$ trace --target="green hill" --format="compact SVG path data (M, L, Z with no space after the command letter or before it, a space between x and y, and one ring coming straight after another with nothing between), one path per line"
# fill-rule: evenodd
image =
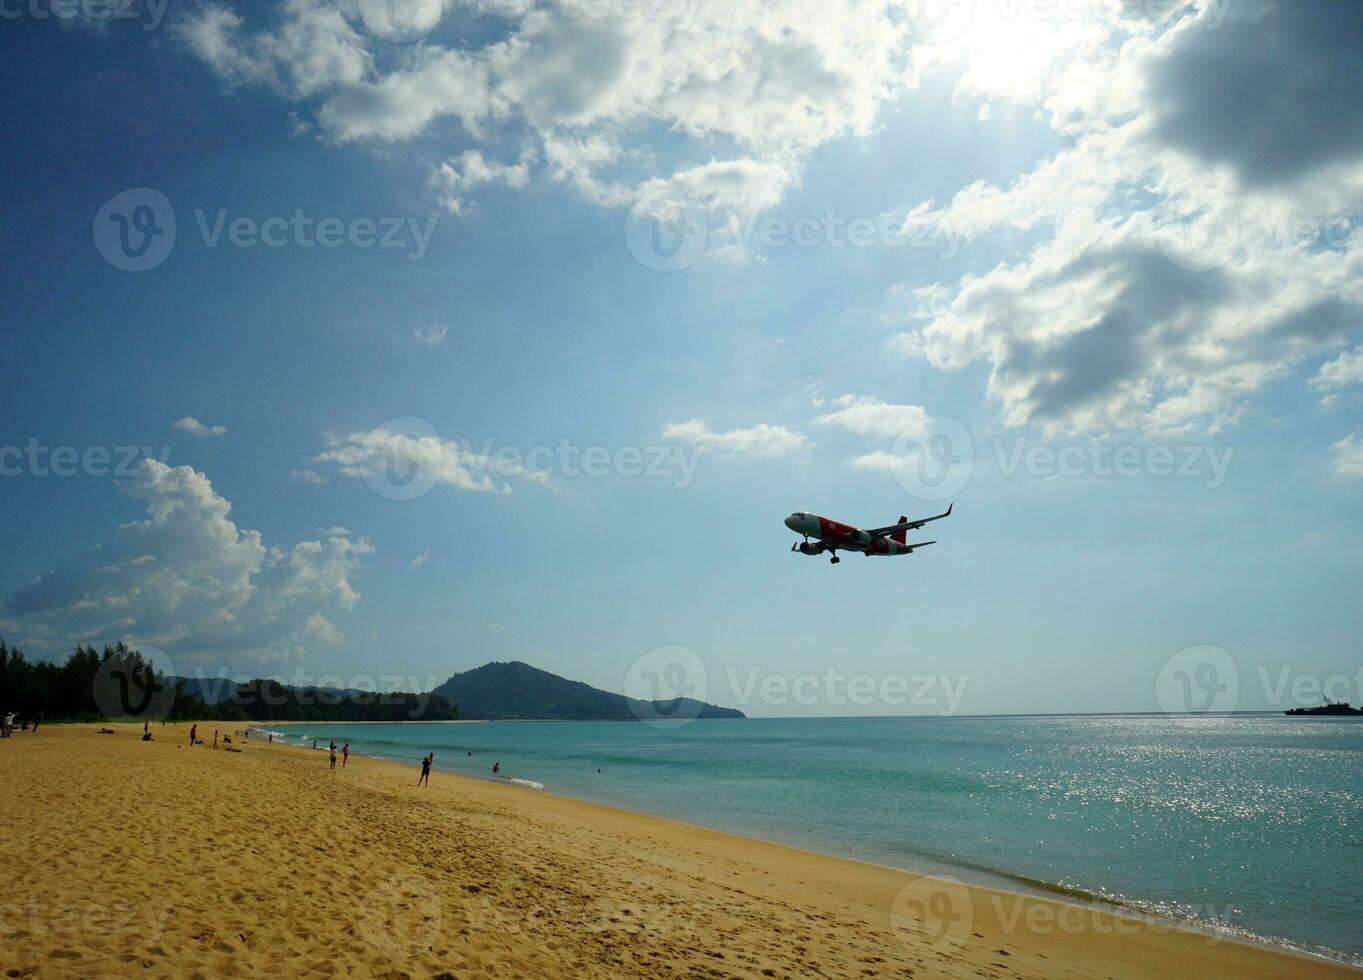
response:
M594 688L584 683L570 680L520 662L490 664L452 676L432 692L455 705L461 719L630 720L649 717L710 718L745 718L741 711L684 698L676 702L660 702L656 708L652 704Z

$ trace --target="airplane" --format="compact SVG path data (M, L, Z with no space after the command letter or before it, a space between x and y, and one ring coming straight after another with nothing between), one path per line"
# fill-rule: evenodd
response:
M783 521L789 529L804 536L804 542L792 544L792 551L811 556L827 552L831 554L831 564L839 564L838 550L860 552L869 557L873 555L891 556L911 553L915 550L937 542L929 541L910 544L906 542L906 531L919 529L927 523L951 516L954 503L943 514L912 521L902 515L896 524L876 529L863 529L840 523L812 513L794 512ZM810 542L811 535L818 541Z

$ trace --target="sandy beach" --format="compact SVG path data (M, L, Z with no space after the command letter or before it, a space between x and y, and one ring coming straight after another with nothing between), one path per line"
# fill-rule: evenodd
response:
M329 772L326 753L247 742L239 753L187 747L188 725L157 727L149 744L130 726L102 736L95 726L53 726L0 741L0 865L6 870L0 902L0 976L77 977L130 974L183 977L246 976L520 977L551 976L1086 978L1185 977L1359 977L1347 967L1084 906L964 885L782 847L522 789L435 772L428 788L417 788L417 769L352 755L348 768Z

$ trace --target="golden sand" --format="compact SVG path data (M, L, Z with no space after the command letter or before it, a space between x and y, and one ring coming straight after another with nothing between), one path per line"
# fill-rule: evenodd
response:
M1086 907L939 881L437 771L428 788L417 788L417 770L352 755L346 770L329 771L326 753L248 742L240 754L186 746L187 726L160 726L149 744L131 727L100 736L94 726L55 726L0 741L0 976L270 976L513 977L568 976L1032 978L1225 977L1359 977L1349 968Z

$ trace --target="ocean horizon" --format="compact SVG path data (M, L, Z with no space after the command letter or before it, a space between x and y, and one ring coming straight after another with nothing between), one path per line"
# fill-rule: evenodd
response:
M1363 725L1352 719L1298 718L1255 712L1197 717L1121 714L699 720L671 729L635 722L523 721L455 725L439 723L281 723L270 727L290 745L349 741L352 753L416 764L433 751L436 770L486 778L838 856L1004 888L1095 901L1317 956L1363 965L1363 800Z

